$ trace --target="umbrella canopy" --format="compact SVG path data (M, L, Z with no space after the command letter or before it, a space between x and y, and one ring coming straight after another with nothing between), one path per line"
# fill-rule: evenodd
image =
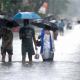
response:
M6 27L10 27L11 28L20 26L16 21L12 20L7 23Z
M46 24L49 28L50 26L50 30L53 30L54 32L58 30L58 28L56 24L54 23L52 23L48 21L42 20L42 22L37 22L35 21L31 23L32 25L45 29Z
M10 18L4 15L0 15L0 26L5 26L7 23L8 22L11 20Z
M7 16L4 15L0 15L0 26L3 26L3 27L9 27L11 25L12 27L16 27L20 25L17 22L11 18ZM12 25L11 24L12 24Z
M12 18L17 19L41 19L41 17L37 14L33 12L20 12L18 13Z

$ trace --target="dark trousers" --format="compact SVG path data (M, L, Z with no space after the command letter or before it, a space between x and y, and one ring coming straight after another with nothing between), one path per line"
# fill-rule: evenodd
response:
M62 26L61 28L59 28L60 33L63 32L64 32L64 30Z

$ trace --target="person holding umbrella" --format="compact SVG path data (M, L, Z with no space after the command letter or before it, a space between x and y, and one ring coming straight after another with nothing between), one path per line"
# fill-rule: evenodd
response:
M36 51L37 50L37 46L35 37L35 33L34 29L29 26L29 21L30 20L26 19L22 22L24 23L24 27L21 28L19 32L19 36L21 40L22 38L22 61L25 61L26 57L26 52L28 52L28 55L29 61L32 61L32 55L35 55L34 48L33 49L33 44L32 40L34 40L35 46Z
M45 61L53 61L54 53L54 42L53 31L51 31L49 26L47 25L45 25L45 30L43 30L41 31L41 35L39 36L38 37L39 40L41 37L41 51L40 52L42 56L44 62Z
M11 23L7 23L7 27L3 28L0 33L0 38L2 38L2 42L1 51L2 57L2 61L5 62L6 51L8 53L9 57L8 58L10 62L12 61L13 49L13 34L11 30L12 30L12 28L13 24ZM8 26L8 24L9 24L9 25Z

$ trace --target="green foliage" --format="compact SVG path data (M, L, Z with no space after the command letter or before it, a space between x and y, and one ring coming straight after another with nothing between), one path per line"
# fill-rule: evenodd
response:
M3 8L2 12L6 14L7 15L11 16L12 18L17 12L18 14L18 10L23 8L22 7L21 4L22 6L22 0L0 0L1 2L2 4L3 2Z
M8 7L10 3L10 1L6 1L5 3L5 7Z
M0 11L1 9L2 1L0 0Z

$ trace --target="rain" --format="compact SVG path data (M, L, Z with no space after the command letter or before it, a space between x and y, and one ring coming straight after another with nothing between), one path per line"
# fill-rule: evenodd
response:
M0 76L0 80L80 80L80 48L80 36L79 38L80 32L80 13L79 15L80 9L79 10L80 5L80 1L78 0L11 0L0 0ZM43 58L41 52L41 48L42 46L40 42L40 46L37 46L37 51L35 47L34 39L31 41L33 41L32 45L33 43L34 52L36 53L33 55L32 56L32 61L29 61L28 52L26 52L26 57L25 61L22 61L22 39L20 39L20 29L24 27L24 25L23 23L25 19L29 19L29 23L32 30L33 28L35 32L35 39L38 40L38 36L42 35L41 34L41 31L44 30L46 31L46 27L43 26L47 26L50 27L50 30L53 31L54 39L54 54L53 61L43 61ZM7 29L11 29L11 30L13 34L13 51L12 60L11 62L9 58L8 51L5 56L5 61L3 61L2 56L3 56L1 51L2 47L3 36L1 34L4 32L1 32L1 31L6 28ZM62 20L64 24L62 25L64 26L62 30L60 27L61 20ZM37 57L39 58L35 58L35 54L36 54L40 55ZM28 35L30 35L29 32ZM27 29L26 26L25 28ZM9 41L8 38L7 40ZM3 52L4 54L4 49ZM40 40L41 42L41 39Z

